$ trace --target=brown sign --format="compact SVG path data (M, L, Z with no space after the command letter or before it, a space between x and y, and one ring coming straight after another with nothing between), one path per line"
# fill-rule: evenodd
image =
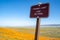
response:
M48 17L49 9L49 3L45 3L47 4L41 4L35 5L31 7L30 16L30 18L35 18L40 17L38 18L44 17Z

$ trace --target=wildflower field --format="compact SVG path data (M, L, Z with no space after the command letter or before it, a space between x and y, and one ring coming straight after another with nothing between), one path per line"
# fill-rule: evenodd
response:
M35 28L19 28L9 27L11 28L4 27L0 27L0 40L34 40L35 32ZM40 28L39 34L39 38L37 39L42 40L60 40L60 27L55 28L57 27L42 27L44 28Z

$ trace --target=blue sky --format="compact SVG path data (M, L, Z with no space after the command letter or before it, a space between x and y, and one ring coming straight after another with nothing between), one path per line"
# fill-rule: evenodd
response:
M44 3L48 3L46 2L50 3L49 16L48 18L41 18L40 22L41 24L41 25L54 24L60 24L60 9L59 11L60 7L60 0L0 0L0 26L33 26L31 25L35 26L36 24L36 18L32 18L28 17L30 16L30 7L33 5L35 5L39 3L39 2Z

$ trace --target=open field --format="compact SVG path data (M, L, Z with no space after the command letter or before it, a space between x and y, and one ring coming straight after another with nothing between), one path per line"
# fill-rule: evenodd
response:
M2 27L4 28L0 27L0 40L34 40L35 28L6 28ZM60 40L60 27L44 27L40 28L39 36L39 40Z

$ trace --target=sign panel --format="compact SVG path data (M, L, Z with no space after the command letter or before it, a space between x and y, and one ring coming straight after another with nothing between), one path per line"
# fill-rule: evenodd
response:
M32 6L30 12L30 18L35 18L40 17L38 18L44 17L48 17L49 9L49 3L45 3L47 4L40 4Z

